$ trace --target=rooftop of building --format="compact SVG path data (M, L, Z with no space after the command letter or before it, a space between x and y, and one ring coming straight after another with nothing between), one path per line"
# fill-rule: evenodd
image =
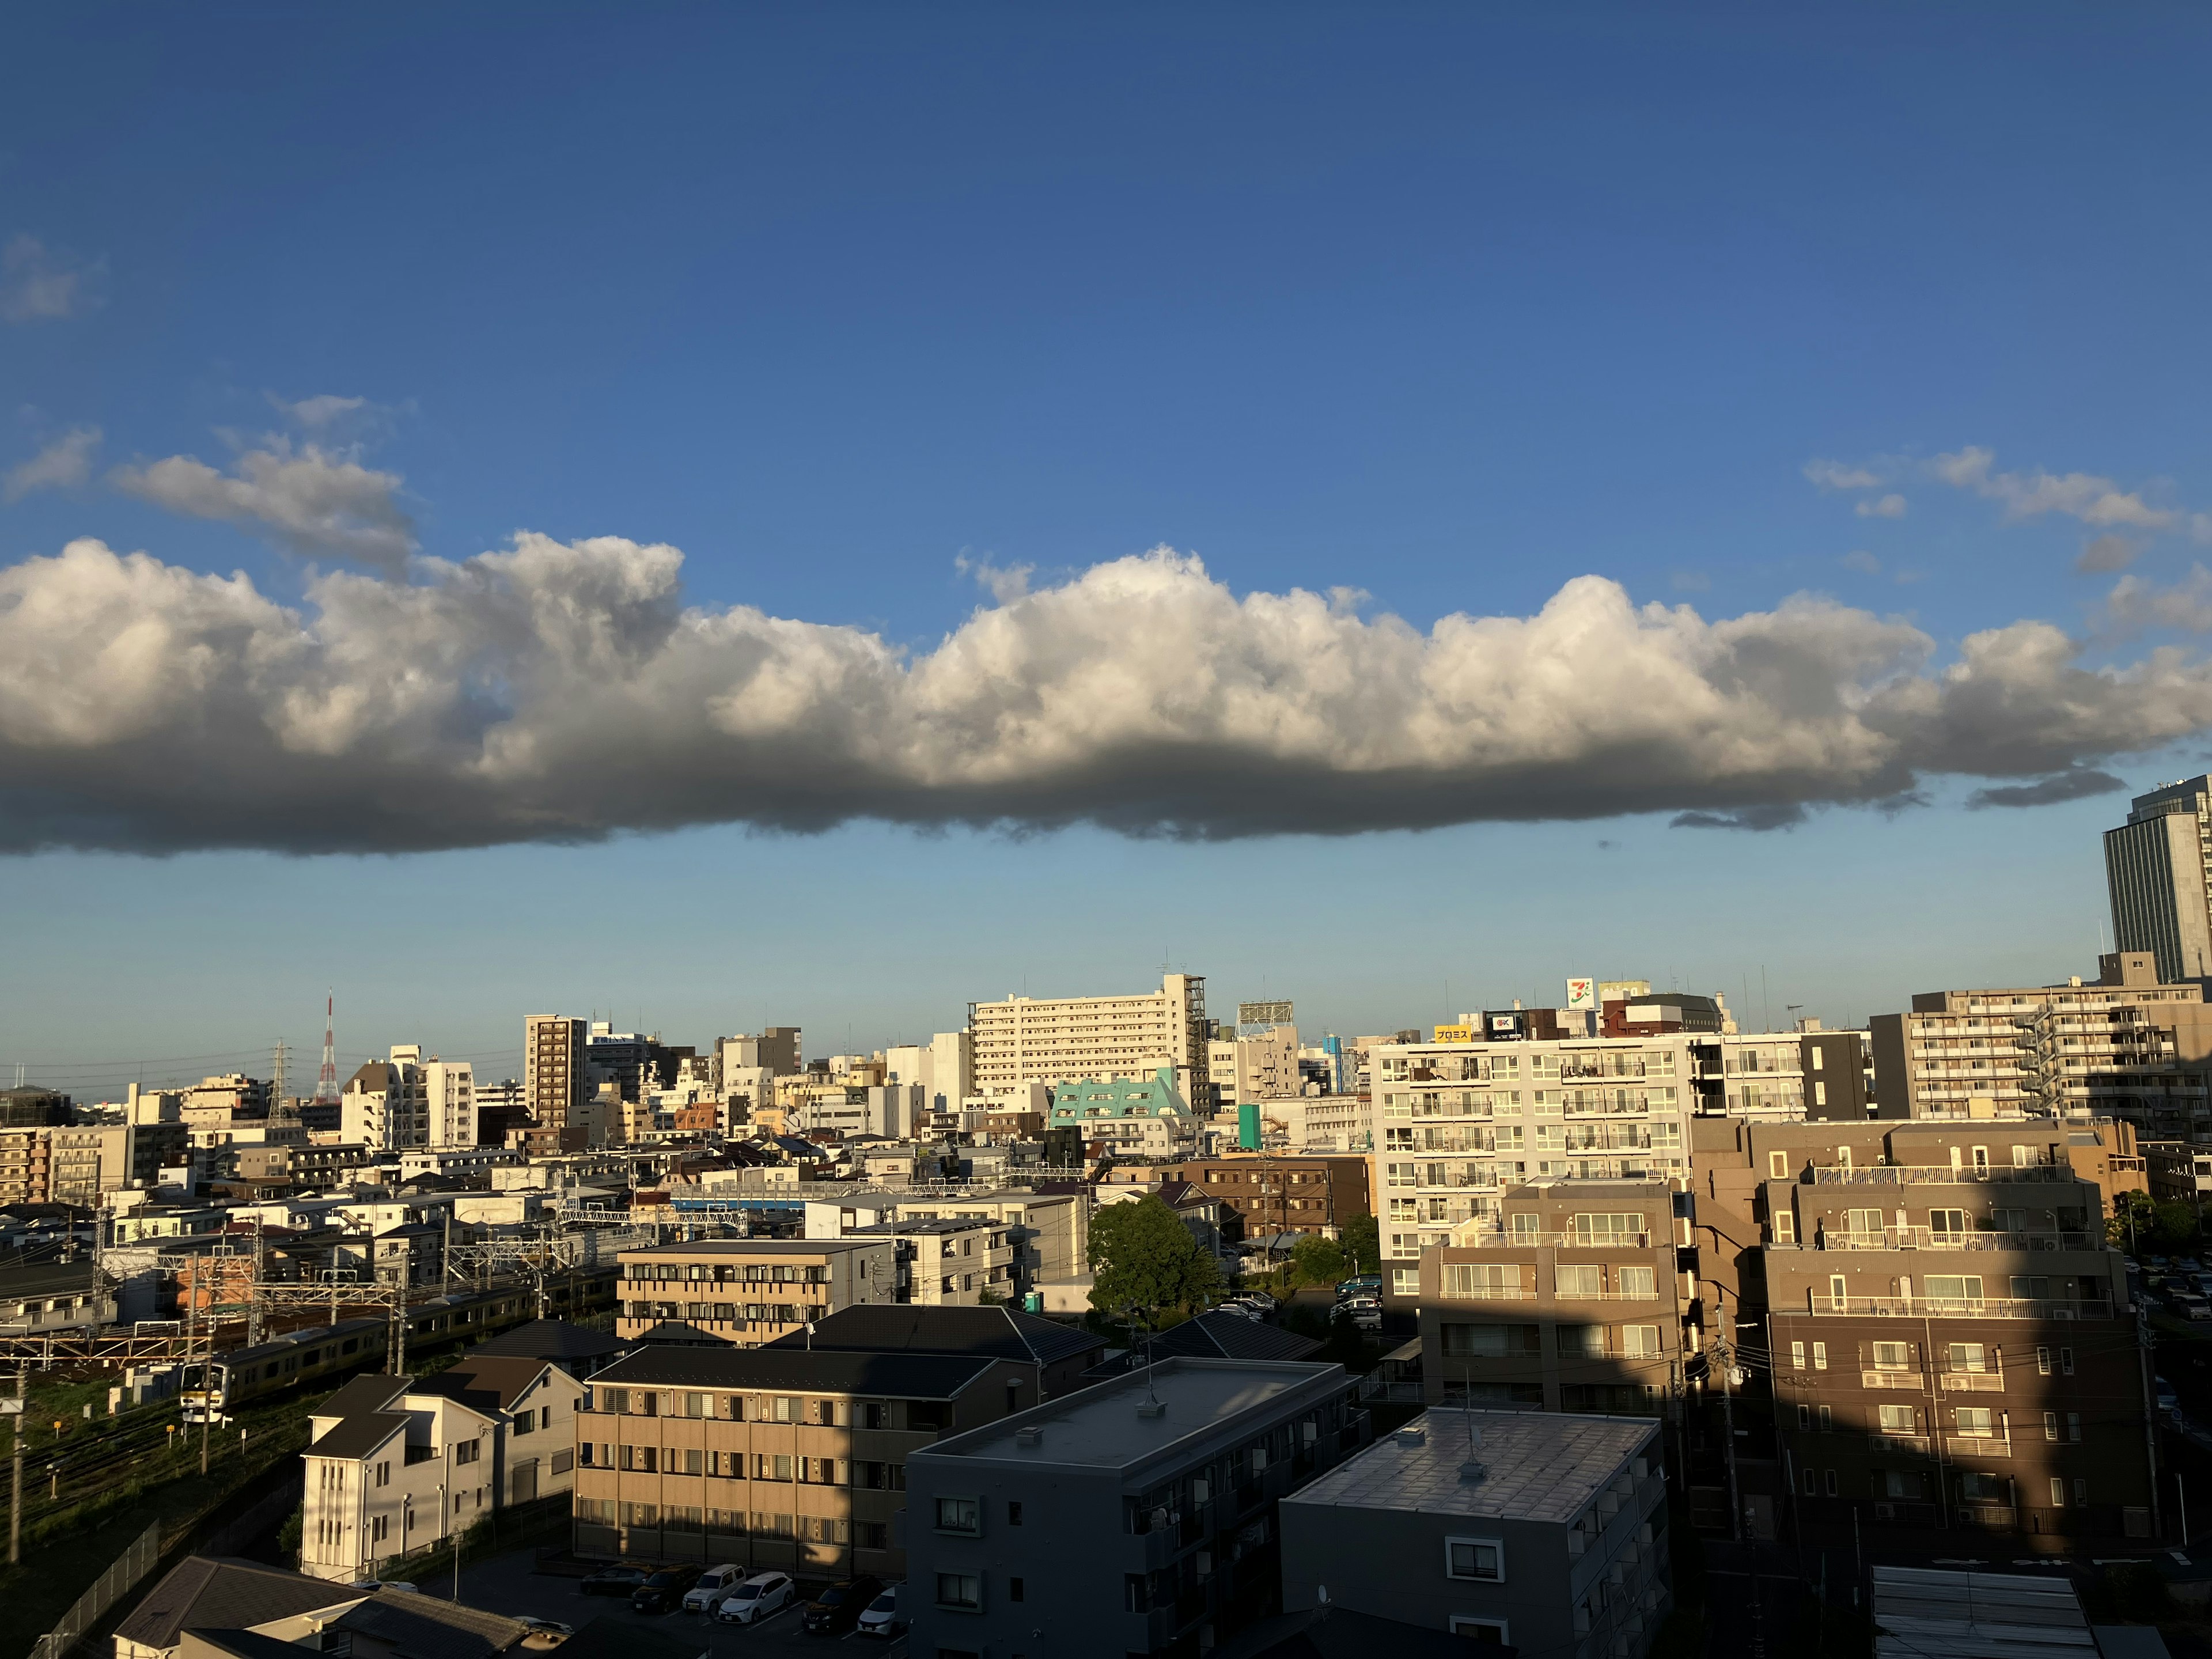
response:
M890 1237L893 1236L908 1237L946 1235L994 1228L1005 1224L988 1216L966 1216L963 1217L910 1218L894 1222L882 1222L856 1225L849 1230L847 1237Z
M1108 1381L934 1444L916 1455L1011 1463L1125 1469L1154 1460L1184 1442L1194 1441L1246 1415L1261 1413L1320 1379L1343 1376L1342 1367L1331 1364L1176 1357L1115 1380ZM1139 1412L1157 1401L1162 1410Z
M486 1355L472 1351L447 1369L416 1380L409 1392L443 1397L481 1413L507 1410L547 1372L556 1369L551 1361L529 1357Z
M196 1627L228 1629L266 1623L353 1601L362 1593L348 1587L249 1560L193 1555L186 1558L156 1583L114 1631L119 1640L146 1647L167 1648L176 1645L182 1630Z
M1304 1360L1322 1350L1322 1343L1309 1337L1231 1313L1212 1310L1167 1328L1144 1344L1145 1351L1155 1360L1177 1356L1231 1359Z
M873 1248L878 1241L864 1239L785 1239L738 1238L697 1241L623 1249L617 1253L618 1260L625 1262L657 1257L814 1255Z
M1287 1498L1283 1502L1568 1523L1611 1481L1625 1462L1639 1455L1656 1455L1659 1425L1653 1419L1535 1412L1488 1412L1435 1407ZM1462 1467L1472 1460L1484 1465L1486 1476L1472 1485L1462 1480Z
M485 1340L471 1351L474 1356L496 1356L557 1360L594 1358L620 1352L627 1345L611 1334L590 1329L562 1320L539 1319Z
M775 1345L742 1350L718 1341L713 1347L649 1346L615 1362L592 1377L594 1386L743 1390L783 1390L864 1396L951 1400L990 1369L992 1357L818 1350Z
M804 1331L787 1334L764 1346L766 1349L805 1348L884 1353L924 1353L1012 1359L1045 1364L1104 1347L1104 1340L1086 1330L1000 1305L967 1307L862 1304L842 1309L817 1322L811 1340Z
M398 1659L485 1659L518 1646L529 1629L518 1620L431 1595L380 1589L335 1620L331 1627L389 1648Z

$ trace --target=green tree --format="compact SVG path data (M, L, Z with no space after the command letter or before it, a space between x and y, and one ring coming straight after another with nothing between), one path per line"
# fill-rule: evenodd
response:
M1302 1237L1294 1243L1289 1254L1291 1275L1295 1283L1315 1285L1333 1285L1344 1276L1346 1255L1339 1242L1317 1236Z
M1373 1214L1354 1217L1340 1228L1340 1239L1349 1274L1380 1271L1381 1263L1378 1221Z
M1095 1285L1089 1297L1093 1309L1112 1316L1133 1304L1146 1323L1157 1326L1163 1314L1187 1310L1219 1292L1223 1286L1219 1268L1212 1255L1200 1248L1182 1220L1155 1194L1137 1200L1102 1205L1092 1215L1089 1238Z
M2198 1232L2198 1218L2192 1206L2179 1199L2158 1202L2154 1207L2155 1243L2168 1249L2188 1249L2196 1243Z

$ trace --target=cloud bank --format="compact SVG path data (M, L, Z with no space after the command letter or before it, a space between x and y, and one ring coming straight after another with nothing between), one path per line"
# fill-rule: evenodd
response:
M91 458L103 438L98 427L78 427L69 430L0 477L0 498L12 503L40 489L72 488L84 484L89 477Z
M2171 648L2118 672L2082 667L2078 641L2033 621L1973 635L1946 664L1916 628L1820 599L1711 621L1686 605L1636 605L1611 580L1573 579L1533 617L1447 616L1425 630L1395 617L1363 617L1352 593L1234 594L1191 556L1156 550L981 609L928 653L908 654L868 631L683 603L678 551L609 537L567 544L524 532L507 548L455 563L419 558L406 585L343 570L314 577L295 611L238 576L210 576L86 539L0 571L0 848L402 852L727 823L809 832L854 819L1036 830L1087 822L1127 834L1212 838L1674 811L1691 823L1776 828L1818 804L1899 804L1929 773L2006 780L2080 779L2092 760L2155 745L2212 725L2212 670Z
M64 319L98 304L97 288L106 270L104 259L85 263L30 234L17 234L0 248L0 321L21 324Z

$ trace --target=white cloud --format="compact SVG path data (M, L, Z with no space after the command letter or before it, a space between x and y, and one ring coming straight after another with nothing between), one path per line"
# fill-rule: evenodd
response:
M0 485L0 495L11 503L38 489L47 488L72 488L83 484L88 478L92 455L103 437L98 427L80 427L70 429L43 447L37 454L8 471Z
M65 319L98 303L97 284L106 270L105 260L85 262L48 246L37 237L19 234L0 250L0 320L16 323Z
M1846 568L1868 575L1879 575L1882 568L1880 559L1870 552L1863 550L1856 550L1842 556L1840 562Z
M1856 504L1855 511L1858 516L1893 519L1904 517L1907 511L1906 499L1900 494L1891 493L1872 501L1863 500Z
M1780 827L1820 803L1900 804L1924 773L2039 780L2212 728L2212 668L2169 650L2123 669L2084 669L2078 642L2038 622L1973 635L1948 663L1916 628L1819 599L1710 621L1686 605L1636 605L1611 580L1575 578L1532 617L1363 617L1348 595L1232 593L1192 557L1162 550L1113 562L975 613L932 651L912 657L859 629L683 605L678 552L610 537L568 544L524 533L507 549L455 563L418 559L411 586L341 570L313 579L304 613L278 605L241 576L210 577L86 540L0 571L0 846L386 851L592 836L720 821L810 831L851 819L1046 828L1084 821L1128 834L1219 837L1667 812L1741 827Z
M279 545L302 555L330 554L388 569L403 568L415 545L412 520L394 499L403 483L399 475L366 468L348 454L306 445L296 453L282 438L271 438L264 447L240 454L230 474L223 474L191 456L173 456L145 466L117 468L109 477L117 487L179 514L264 527Z
M2212 574L2202 563L2193 565L2189 576L2172 585L2162 586L2135 575L2122 576L2106 597L2103 622L2104 631L2122 635L2154 626L2200 633L2212 631Z
M1817 459L1806 463L1802 470L1803 476L1823 490L1855 490L1877 488L1883 482L1879 476L1868 469L1832 460Z
M320 431L349 415L355 414L368 407L367 398L321 394L292 401L284 400L272 392L266 394L271 405L296 424L310 430Z
M972 558L964 552L955 556L955 568L963 574L971 576L998 604L1008 604L1026 595L1036 568L1034 563L1022 563L1003 568L992 563L988 555Z
M1994 452L1969 445L1957 453L1938 456L1929 466L1934 477L2002 504L2008 519L2019 520L2056 511L2095 526L2128 526L2149 530L2161 529L2173 523L2178 514L2148 505L2138 493L2123 491L2111 478L2077 472L2055 476L2039 469L2031 474L1994 471Z
M2126 568L2141 550L2137 544L2117 533L2106 533L2088 542L2075 560L2075 570L2085 573L2106 573Z

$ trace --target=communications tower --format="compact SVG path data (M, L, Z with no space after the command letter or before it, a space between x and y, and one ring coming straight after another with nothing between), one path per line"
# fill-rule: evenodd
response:
M334 994L326 997L326 1026L320 1072L315 1098L319 1103L337 1103L340 1098L334 1043Z

